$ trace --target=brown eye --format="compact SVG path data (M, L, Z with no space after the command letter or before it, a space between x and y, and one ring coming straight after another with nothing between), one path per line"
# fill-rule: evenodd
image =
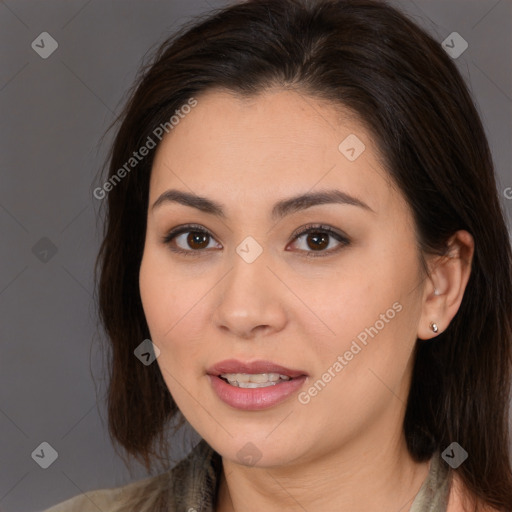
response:
M308 257L327 256L350 244L350 240L345 236L335 231L328 226L318 225L308 225L299 232L294 234L293 242L305 237L306 244L304 248L298 249ZM335 247L327 249L330 244L330 239L334 239L336 243Z
M209 235L201 232L190 231L186 239L186 242L190 248L197 249L202 249L207 248Z
M306 238L309 249L310 248L313 250L318 250L325 249L329 243L329 239L330 235L321 232L317 233L313 232L308 233Z
M345 236L335 231L328 226L318 225L309 225L292 235L292 244L305 237L306 244L304 248L299 248L299 253L304 253L306 257L328 256L350 244L350 240ZM210 243L215 241L211 233L200 226L186 225L171 230L162 240L164 244L169 245L170 249L174 252L192 256L199 256L207 252L206 249L217 248L223 248L218 244L210 247ZM334 247L330 247L333 240L335 242Z
M210 244L210 239L214 240L211 234L203 228L199 226L194 226L189 225L176 228L170 231L162 240L164 244L169 245L172 251L194 256L202 254L208 247Z

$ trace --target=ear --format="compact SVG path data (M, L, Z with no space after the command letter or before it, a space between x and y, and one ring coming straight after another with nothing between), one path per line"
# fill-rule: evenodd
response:
M447 253L442 256L434 256L427 260L429 272L424 288L422 311L418 328L417 337L424 340L431 339L445 330L459 309L471 271L471 267L474 251L474 238L466 231L462 230L457 232L449 239ZM437 325L437 333L432 328L432 324Z

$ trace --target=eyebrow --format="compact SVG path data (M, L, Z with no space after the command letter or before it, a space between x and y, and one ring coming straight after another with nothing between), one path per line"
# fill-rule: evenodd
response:
M273 206L271 216L272 220L278 220L288 215L317 205L328 204L339 204L356 206L375 213L374 210L361 200L339 190L326 190L313 193L307 193L291 197L287 199L281 200ZM152 206L152 210L166 203L176 203L195 208L201 211L226 220L226 215L223 205L213 200L194 194L174 189L169 189L160 195Z

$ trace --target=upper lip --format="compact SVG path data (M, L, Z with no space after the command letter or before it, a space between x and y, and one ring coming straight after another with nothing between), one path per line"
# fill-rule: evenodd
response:
M307 375L307 373L301 370L287 368L270 361L258 360L250 362L244 362L232 359L219 362L207 369L207 373L211 375L218 376L223 374L242 373L250 374L269 373L276 373L287 376L291 378Z

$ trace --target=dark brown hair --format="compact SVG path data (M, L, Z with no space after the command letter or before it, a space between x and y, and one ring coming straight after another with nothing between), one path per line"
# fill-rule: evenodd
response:
M412 209L419 246L423 254L445 255L448 238L458 230L467 230L476 240L471 275L460 309L448 328L432 342L417 341L412 381L403 429L410 453L416 461L424 461L456 440L470 455L456 471L475 500L504 511L512 509L512 475L508 453L509 441L508 423L512 360L512 259L509 237L498 197L492 159L484 130L467 88L454 63L435 40L396 9L378 0L255 0L232 5L185 26L157 49L150 63L143 68L123 112L109 158L108 178L112 177L147 140L159 124L164 123L192 97L200 99L200 93L217 87L242 96L253 96L271 87L292 88L352 111L364 122L384 159L385 167ZM99 311L111 348L111 371L108 395L109 431L112 439L150 468L154 460L166 452L165 427L180 414L156 364L145 366L132 354L136 346L150 336L139 295L138 276L144 245L153 150L107 194L104 236L97 262Z

